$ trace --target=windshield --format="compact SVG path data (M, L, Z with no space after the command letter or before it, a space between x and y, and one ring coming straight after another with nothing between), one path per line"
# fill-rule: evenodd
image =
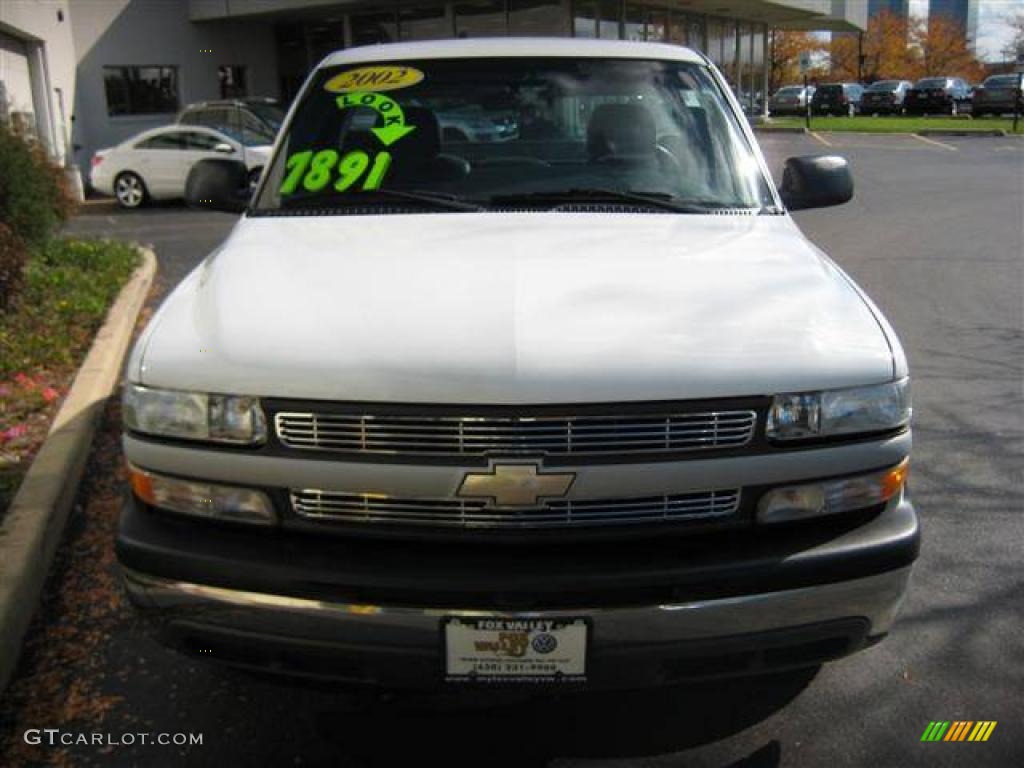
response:
M992 76L984 81L984 87L1001 88L1009 88L1016 87L1018 80L1018 75L999 75L997 76Z
M777 95L799 95L803 90L803 86L790 86L781 88L777 91Z
M876 91L892 91L898 89L900 85L900 81L880 81L871 85L867 90Z
M934 89L941 88L945 88L947 84L947 80L944 78L927 78L918 81L915 88L920 89L926 89L930 88Z
M253 210L259 212L313 209L322 213L343 213L355 206L404 207L432 202L443 210L477 210L487 208L568 209L573 203L623 205L696 212L725 208L759 208L775 205L767 181L707 67L684 62L604 59L518 58L433 60L339 66L316 72L283 137Z
M269 103L249 102L248 109L264 122L276 133L280 128L285 116L285 111L275 104Z

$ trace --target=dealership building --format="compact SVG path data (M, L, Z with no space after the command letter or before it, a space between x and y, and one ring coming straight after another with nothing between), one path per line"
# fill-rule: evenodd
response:
M867 26L867 4L861 0L673 0L642 2L615 0L459 0L437 1L363 0L0 0L0 116L37 135L59 161L87 167L92 153L143 130L172 122L180 109L192 102L218 98L270 96L290 101L313 66L329 52L354 46L413 40L493 36L551 36L660 41L689 46L704 52L718 65L738 93L751 102L767 90L767 53L770 29L857 31Z

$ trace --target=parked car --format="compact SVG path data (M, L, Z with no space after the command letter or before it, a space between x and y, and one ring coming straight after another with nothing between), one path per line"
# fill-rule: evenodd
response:
M485 142L508 141L518 137L518 123L512 112L462 108L451 110L435 109L438 118L444 141Z
M862 98L860 111L865 114L902 114L906 93L914 85L908 80L882 80L874 83L865 89Z
M860 112L860 107L864 90L863 86L857 83L832 83L818 86L812 97L811 103L812 113L818 115L854 116Z
M116 541L129 596L167 643L214 661L371 685L427 688L498 682L544 689L631 687L821 662L858 650L885 636L896 616L919 545L919 523L905 486L911 440L908 362L891 327L849 275L804 236L786 210L842 204L854 195L849 165L837 155L790 158L777 189L750 127L707 57L683 47L589 40L496 38L364 46L331 54L311 73L252 201L238 197L247 168L233 159L205 159L190 172L190 199L243 213L223 244L171 293L135 346L126 370L123 444L131 481ZM541 93L552 139L444 144L433 101L455 95L467 105L534 103ZM353 128L346 111L377 110L377 122ZM357 90L370 73L389 90Z
M809 86L805 89L803 85L789 85L778 89L769 100L769 114L774 115L805 115L807 99L813 96L815 90L814 86Z
M760 114L763 102L760 92L745 90L738 90L734 88L734 93L744 113L749 116Z
M186 178L195 162L211 157L239 159L246 166L250 184L254 184L271 153L269 145L247 146L219 131L198 126L171 125L143 132L114 147L97 150L92 159L90 174L91 185L100 193L114 196L123 208L137 208L149 200L184 198Z
M271 145L285 117L285 111L276 100L269 98L250 98L207 101L196 103L188 106L179 114L177 122L184 125L198 125L218 130L249 146Z
M1003 113L1013 112L1015 108L1015 101L1021 98L1019 74L1000 74L990 76L982 83L975 87L972 100L972 115L979 116L990 114L997 115Z
M913 87L907 91L904 103L905 112L912 115L931 114L945 114L956 115L970 110L970 87L962 78L952 77L928 77L917 81Z

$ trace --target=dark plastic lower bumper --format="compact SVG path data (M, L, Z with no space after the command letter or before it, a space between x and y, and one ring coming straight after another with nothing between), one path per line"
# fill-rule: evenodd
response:
M739 674L816 663L850 653L888 631L898 609L919 545L918 519L909 501L892 502L886 509L821 526L792 526L741 538L735 534L620 547L541 548L445 546L289 538L274 533L205 526L142 508L128 499L117 543L131 600L154 617L164 639L183 650L226 663L387 687L434 687L444 682L441 622L449 615L586 617L591 626L587 682L592 688L642 686L710 675Z

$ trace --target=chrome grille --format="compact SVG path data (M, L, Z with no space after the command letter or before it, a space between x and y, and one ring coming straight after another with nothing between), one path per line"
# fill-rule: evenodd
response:
M291 499L294 511L301 517L353 523L500 529L621 525L670 522L723 517L733 514L739 508L740 489L730 489L644 497L589 500L552 500L536 507L523 508L493 507L487 501L471 499L403 497L315 490L292 491Z
M539 416L491 417L456 416L436 417L308 412L278 412L275 417L277 435L282 444L291 448L358 453L397 453L459 456L497 454L541 454L556 455L653 453L742 447L752 440L756 424L756 413L751 410L730 410L671 414L614 416Z

